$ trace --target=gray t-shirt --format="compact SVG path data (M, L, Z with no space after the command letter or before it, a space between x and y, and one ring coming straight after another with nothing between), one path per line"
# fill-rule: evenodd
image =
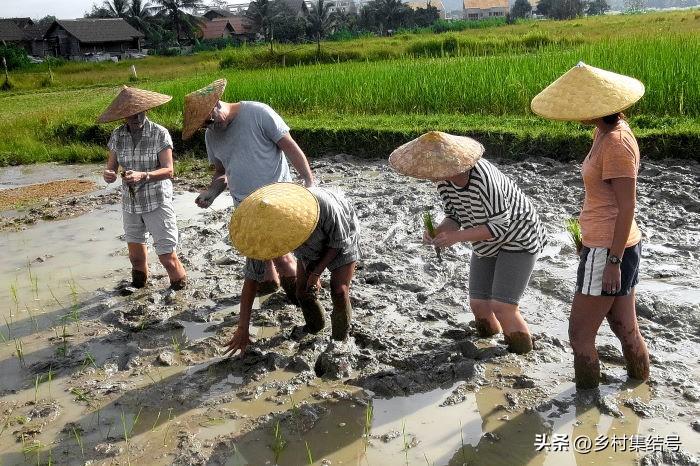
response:
M231 123L223 129L210 128L206 130L205 139L209 161L214 164L217 160L224 166L230 191L235 204L242 202L248 195L260 187L274 182L292 181L288 163L284 153L277 145L278 141L289 132L289 128L279 115L266 104L250 101L242 101L239 112Z

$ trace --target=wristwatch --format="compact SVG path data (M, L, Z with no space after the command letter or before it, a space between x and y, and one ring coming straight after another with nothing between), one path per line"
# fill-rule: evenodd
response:
M617 265L621 264L622 260L622 259L615 255L609 255L607 258L607 262L612 264Z

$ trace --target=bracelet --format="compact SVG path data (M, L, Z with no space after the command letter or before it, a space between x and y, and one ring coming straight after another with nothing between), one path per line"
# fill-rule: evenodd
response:
M150 173L148 172L146 172L145 181L148 182L150 181Z

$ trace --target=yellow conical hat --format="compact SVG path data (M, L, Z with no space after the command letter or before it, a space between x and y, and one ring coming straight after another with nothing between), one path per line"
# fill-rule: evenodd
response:
M531 107L533 112L543 117L555 120L584 121L599 118L617 113L631 106L643 96L645 91L644 85L637 79L590 66L580 62L537 95L531 102Z
M203 88L199 89L185 96L184 101L184 119L182 135L183 140L189 139L204 123L208 116L223 94L227 83L226 79L219 79Z
M171 100L171 96L166 95L151 91L144 90L132 87L123 86L119 93L108 107L98 119L98 123L106 123L112 121L123 119L150 109L164 104Z
M484 153L484 147L477 141L468 137L458 136L436 131L431 131L395 149L389 157L389 162L392 168L402 174L421 179L436 180L442 180L463 173L472 168Z
M283 256L301 245L311 236L319 220L319 205L317 199L308 189L293 183L274 183L260 188L249 195L235 210L230 221L229 232L232 245L246 257L261 260L267 260Z

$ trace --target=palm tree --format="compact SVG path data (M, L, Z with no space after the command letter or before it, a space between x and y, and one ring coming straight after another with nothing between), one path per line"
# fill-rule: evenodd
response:
M246 12L246 16L251 22L254 30L258 31L262 31L265 41L270 43L272 52L272 43L274 39L274 28L273 30L274 20L278 17L278 12L273 1L267 0L252 0Z
M372 9L380 27L380 34L383 34L384 30L393 29L400 24L401 20L409 8L400 0L373 0L368 4Z
M335 27L336 23L336 17L331 11L331 4L323 2L325 0L317 0L317 2L313 3L310 10L306 16L306 20L310 30L316 40L317 46L317 61L320 57L320 41L322 37L326 35L329 31Z
M104 9L110 17L117 18L124 18L127 16L127 12L129 8L128 0L105 0L103 4Z
M153 8L148 1L138 0L132 0L130 6L127 11L127 21L133 26L143 32L147 31L151 28L150 21L152 17L151 12Z
M196 18L185 11L187 9L192 9L198 7L201 3L197 0L155 0L156 6L153 7L156 12L167 14L174 27L178 43L180 42L181 32L186 32L189 36L195 27L197 22Z

